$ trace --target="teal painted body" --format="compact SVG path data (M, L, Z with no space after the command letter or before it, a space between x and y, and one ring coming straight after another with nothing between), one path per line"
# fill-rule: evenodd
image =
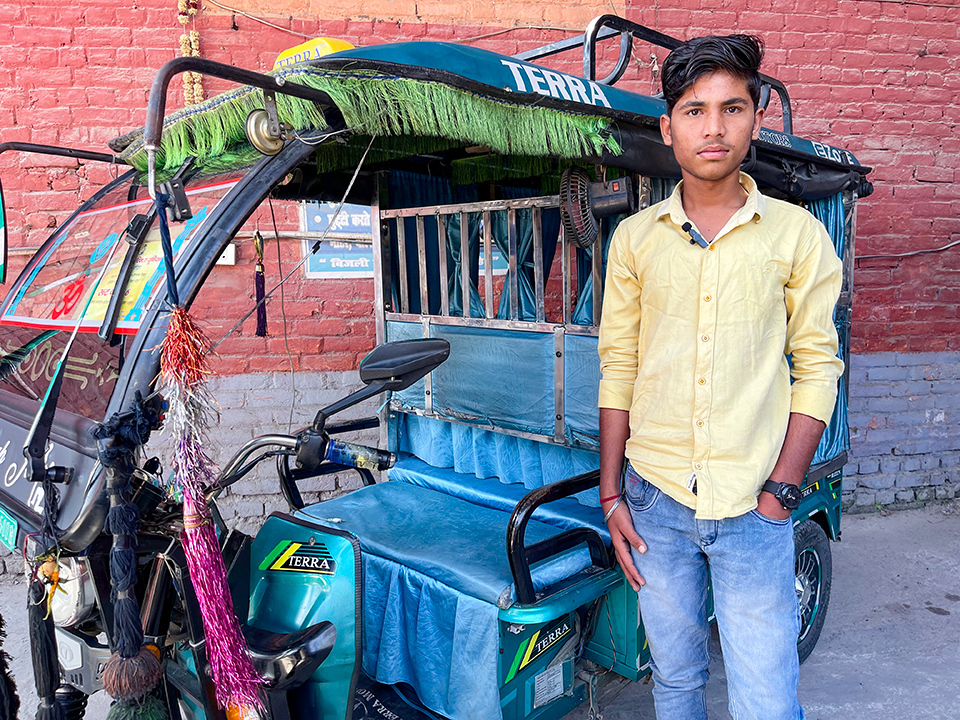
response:
M575 683L576 659L578 648L578 613L570 612L547 622L533 625L520 625L500 621L500 665L499 670L501 707L504 720L529 720L561 717L583 701L585 686L581 683Z
M298 708L297 717L342 720L351 717L353 692L359 667L360 637L360 601L358 589L360 578L359 545L353 537L339 530L322 528L287 517L274 515L269 518L254 540L251 554L249 624L267 630L287 633L324 621L333 622L337 632L336 642L330 655L306 684L292 693L291 704Z
M812 482L808 479L802 484L801 489L802 498L800 506L793 514L795 524L809 518L819 522L830 539L835 541L840 539L840 523L842 480L842 469L838 468L822 478Z

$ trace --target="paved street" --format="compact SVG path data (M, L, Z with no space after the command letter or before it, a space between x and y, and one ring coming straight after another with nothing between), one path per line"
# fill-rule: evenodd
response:
M815 651L801 668L800 698L809 720L957 720L960 716L960 501L948 505L896 512L885 517L878 514L846 516L842 519L842 542L833 544L833 591L824 629ZM601 705L604 720L654 720L652 685L623 683L608 688ZM708 707L712 720L729 720L725 683L717 633L713 631L711 677L708 686ZM588 712L582 707L569 720L587 720Z
M955 720L960 717L960 501L949 505L902 511L886 516L875 514L843 517L843 542L833 545L834 561L833 595L820 643L801 671L801 698L809 720ZM0 584L0 604L10 632L4 648L14 657L13 667L23 702L21 720L33 718L35 704L26 630L25 585L6 578ZM651 685L623 683L609 687L601 701L604 720L653 720ZM721 655L714 635L712 672L708 692L711 719L728 719ZM87 717L99 720L106 715L108 697L93 697ZM587 720L586 707L569 716L572 720Z

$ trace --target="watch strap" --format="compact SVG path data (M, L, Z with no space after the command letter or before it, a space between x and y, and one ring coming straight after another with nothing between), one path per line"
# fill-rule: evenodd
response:
M771 493L778 500L783 508L791 511L798 507L800 498L796 495L796 500L788 502L785 498L786 492L790 489L796 489L799 493L799 488L793 485L786 483L779 483L769 479L762 485L762 490Z
M782 484L774 481L768 478L760 490L768 492L777 497Z

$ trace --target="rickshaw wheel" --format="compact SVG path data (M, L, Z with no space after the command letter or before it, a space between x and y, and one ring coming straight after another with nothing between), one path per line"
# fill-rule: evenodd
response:
M830 542L821 526L813 520L806 520L795 527L795 585L801 614L801 627L798 639L798 650L799 660L802 664L812 652L820 637L829 602L832 582L832 562Z

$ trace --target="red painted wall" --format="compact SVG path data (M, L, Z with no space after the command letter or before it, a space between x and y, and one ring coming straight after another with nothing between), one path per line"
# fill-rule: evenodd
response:
M791 93L797 134L850 149L862 163L874 166L875 194L860 204L857 255L928 250L960 239L960 10L916 2L845 0L712 0L627 1L626 17L681 38L737 31L759 33L769 46L764 71L785 81ZM33 3L0 5L0 141L19 140L104 150L106 141L144 122L147 91L155 69L180 53L175 1L141 0L124 8L85 0L72 4L42 0ZM857 263L853 352L960 350L960 248L901 259L883 257ZM51 227L109 177L106 168L8 152L0 161L13 248L39 246ZM307 359L307 344L291 349L304 369L348 370L372 343L370 283L298 280L307 295L287 309L296 335L307 326L317 359ZM419 39L458 41L503 30L510 23L475 25L470 3L444 4L443 22L434 22L424 7L417 19L376 21L373 2L362 3L366 15L337 20L269 15L271 4L246 0L244 8L296 33L340 37L360 45ZM196 18L203 57L254 69L268 70L278 52L304 39L207 5ZM524 27L469 42L507 54L569 36L570 32ZM281 340L238 351L238 359L259 352L256 363L229 362L230 370L281 368L288 361ZM646 92L658 86L651 74L650 53L661 61L666 52L638 45L625 85ZM515 23L555 27L564 17L562 5L531 0ZM248 264L220 269L212 292L253 291ZM576 73L579 61L574 53L549 64ZM207 96L227 85L206 81ZM240 248L241 264L250 260L249 248ZM171 89L171 103L179 103L180 87ZM396 3L382 0L385 17ZM609 4L597 2L597 14L609 11ZM590 3L576 3L577 18ZM27 256L13 256L14 271ZM290 260L299 250L289 242Z

